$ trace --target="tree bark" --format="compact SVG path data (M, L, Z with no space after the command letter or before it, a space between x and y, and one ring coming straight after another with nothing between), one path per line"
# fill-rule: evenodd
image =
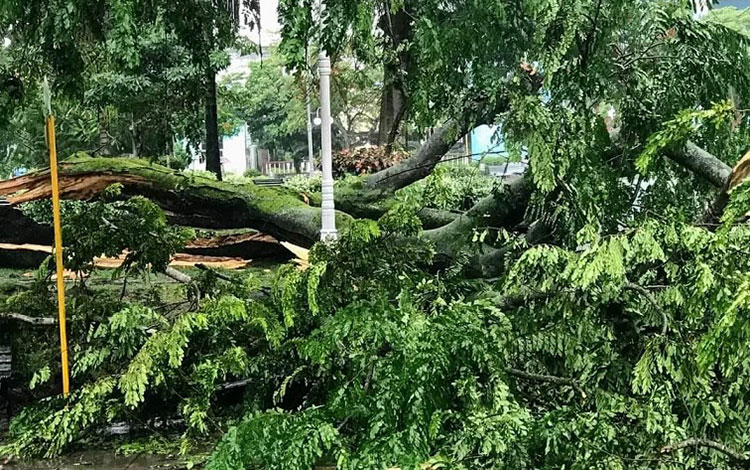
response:
M366 192L370 192L367 199L379 199L428 176L451 148L466 135L469 130L473 127L473 123L469 120L460 121L451 119L433 133L415 155L394 166L368 176L365 181L364 188Z
M406 97L404 92L398 84L398 67L388 63L384 68L384 86L381 99L380 114L378 129L378 145L390 147L398 134L398 130L405 114L406 101Z
M321 214L319 208L310 206L290 191L283 188L257 187L253 184L235 185L181 174L142 160L114 158L77 158L60 164L60 191L63 198L85 200L95 197L110 185L116 183L123 184L123 196L141 195L148 197L165 210L171 222L187 226L210 228L252 228L282 241L288 241L308 248L319 240ZM467 213L446 218L447 225L425 231L424 236L434 242L440 257L452 258L469 245L473 231L487 227L513 229L521 224L533 190L529 176L524 176L508 182L498 193L482 199ZM440 158L442 152L455 138L446 125L418 154L397 167L372 175L365 183L365 188L355 188L337 193L337 207L342 208L355 207L368 197L362 196L372 184L379 194L390 194L397 189L428 174ZM5 196L11 204L46 198L51 194L49 174L47 170L0 182L0 196ZM4 223L0 228L0 241L50 243L51 229L32 223L16 210L1 207ZM690 147L683 152L675 152L671 158L699 176L720 184L717 174L730 179L732 172L725 171L725 164L703 150ZM478 260L478 264L498 264L498 257L503 255L502 250L492 250ZM351 215L337 212L337 225L343 233L352 219ZM743 172L739 170L734 175L738 181ZM37 238L28 239L30 232ZM746 165L737 165L747 171Z
M683 148L670 151L667 153L667 157L687 169L714 186L718 188L725 188L732 173L732 168L713 155L698 146L692 142L687 142Z
M207 171L214 173L220 182L222 179L222 175L219 142L218 123L217 96L216 85L216 73L211 67L207 67L205 74L205 121L206 155L206 167Z
M490 195L482 199L470 210L464 215L460 216L450 223L442 227L425 231L424 236L439 247L440 256L444 257L453 258L470 244L474 230L482 230L486 228L500 228L511 229L522 222L533 191L533 185L529 176L521 176L509 181L501 187L497 194Z
M379 21L379 27L385 34L385 38L393 52L393 59L384 63L384 86L381 98L380 120L378 130L378 145L391 147L397 135L407 107L407 96L402 75L408 72L411 63L409 50L406 44L411 38L413 33L412 18L407 11L408 2L404 2L400 9L395 12L391 12L388 4Z
M97 196L111 184L118 183L123 184L123 196L141 195L149 198L161 207L167 214L172 222L187 226L218 229L225 228L252 228L281 240L308 247L319 240L321 214L319 208L309 206L285 188L257 187L253 184L235 185L198 177L187 176L142 160L115 158L79 158L60 163L59 180L61 197L68 199L86 200ZM51 197L49 170L34 172L18 178L0 182L0 194L6 196L11 205ZM348 215L337 212L337 226L344 231L352 219Z

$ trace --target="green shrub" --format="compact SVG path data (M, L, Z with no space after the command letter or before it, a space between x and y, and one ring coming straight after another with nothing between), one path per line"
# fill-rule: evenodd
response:
M481 163L484 163L486 165L497 165L504 164L510 161L508 156L486 155L481 158Z
M213 180L217 180L217 177L215 173L204 170L197 170L187 169L182 171L182 175L189 177L196 177L208 179Z
M188 153L183 150L178 150L175 155L161 156L154 158L149 158L150 161L177 171L183 171L190 165L192 157Z
M319 175L312 176L302 175L295 175L284 181L284 186L292 190L296 193L307 194L317 193L321 191L322 177Z
M249 184L253 182L248 176L241 175L234 173L227 173L223 175L223 181L229 183L242 185L243 184Z
M492 192L496 179L480 172L475 166L438 166L430 176L398 191L397 195L401 198L412 201L416 206L445 210L468 210L480 199L488 195Z

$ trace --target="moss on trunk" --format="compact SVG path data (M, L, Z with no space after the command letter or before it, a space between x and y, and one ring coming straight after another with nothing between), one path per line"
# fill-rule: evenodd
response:
M118 183L123 184L123 195L142 195L151 199L182 224L207 228L239 228L250 227L280 239L304 246L312 246L319 238L321 212L319 208L307 205L289 190L282 188L259 187L252 184L238 185L196 176L188 176L140 159L124 158L100 158L76 157L60 164L60 189L62 198L85 200L96 196L111 184ZM48 169L0 183L0 195L6 196L12 204L50 197L51 189ZM352 217L339 212L337 216L338 227L345 231Z

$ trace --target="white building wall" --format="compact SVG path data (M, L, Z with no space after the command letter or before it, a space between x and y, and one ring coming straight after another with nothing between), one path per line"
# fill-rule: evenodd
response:
M244 125L237 134L233 136L223 138L223 143L222 162L223 172L227 174L232 173L242 175L248 169L246 151L246 143L247 133L246 128Z

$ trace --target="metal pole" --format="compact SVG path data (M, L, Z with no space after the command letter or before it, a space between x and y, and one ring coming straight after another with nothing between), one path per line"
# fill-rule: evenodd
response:
M45 77L43 84L43 96L46 114L46 124L45 128L47 141L49 149L52 198L54 235L55 248L54 252L56 264L58 309L62 374L63 396L68 397L70 388L69 381L69 371L68 348L66 325L65 296L65 290L63 260L63 254L58 173L58 167L56 145L55 122L51 107L51 94L48 82Z
M58 306L59 328L61 351L63 397L67 397L69 393L69 368L66 323L65 294L62 239L59 190L54 117L49 114L46 124L50 158L50 165L52 189L54 232Z
M322 174L322 219L321 240L336 240L338 236L335 221L334 188L332 169L332 158L331 129L332 123L330 101L330 80L331 68L330 59L320 43L319 66L320 83L321 127L322 154L321 158ZM325 6L322 0L319 5L320 17L320 28L323 29L323 14Z

